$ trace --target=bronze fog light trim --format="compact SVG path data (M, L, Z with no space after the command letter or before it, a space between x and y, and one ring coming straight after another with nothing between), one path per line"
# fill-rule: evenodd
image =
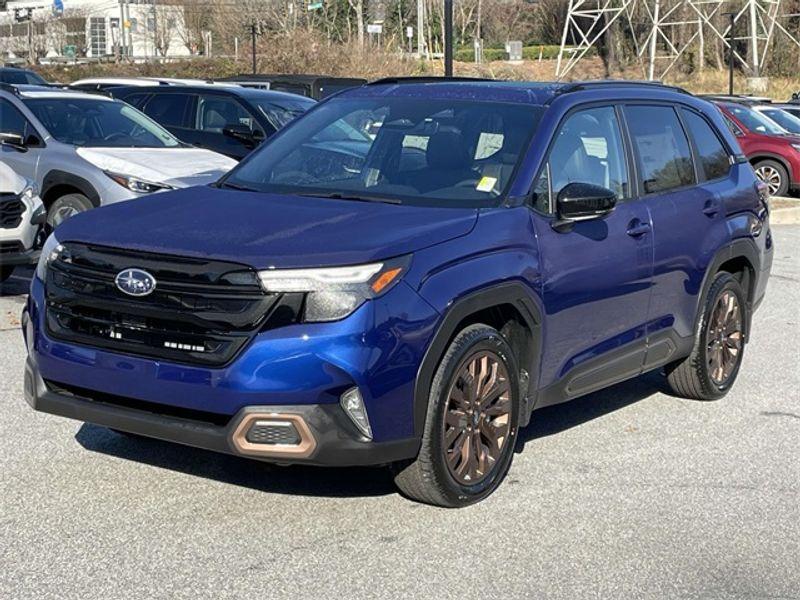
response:
M245 456L306 459L313 454L317 444L312 432L305 421L300 415L279 413L247 413L231 435L231 442L236 452ZM251 427L258 421L267 421L285 423L291 423L295 428L300 439L298 444L265 444L253 443L247 440L247 434Z

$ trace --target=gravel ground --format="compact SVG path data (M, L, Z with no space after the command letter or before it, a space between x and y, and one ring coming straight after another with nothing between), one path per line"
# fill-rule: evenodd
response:
M0 598L322 598L422 597L445 598L800 598L800 350L800 227L775 227L776 258L767 298L755 318L753 335L736 387L724 400L712 403L685 401L664 394L660 377L652 374L573 402L537 412L522 436L519 452L504 486L487 501L464 510L437 509L409 502L395 493L385 470L281 468L144 439L129 439L102 428L32 412L22 398L23 343L16 328L0 332ZM21 299L0 297L0 326L11 327ZM17 281L5 293L23 293L23 282Z

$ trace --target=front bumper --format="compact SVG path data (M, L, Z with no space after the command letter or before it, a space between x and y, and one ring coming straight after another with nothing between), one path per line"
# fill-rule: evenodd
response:
M323 466L350 466L386 464L415 457L419 449L419 439L405 439L386 442L370 442L351 436L347 418L337 405L248 406L241 409L226 424L216 424L183 416L161 414L128 405L127 399L103 394L83 393L56 387L45 382L30 357L26 360L24 384L26 402L35 410L145 436L227 454L245 456L269 462L288 464L296 463ZM294 422L302 435L297 444L255 444L245 440L248 428L258 423L262 418L277 422Z
M17 226L12 228L6 228L0 227L0 264L16 266L34 264L38 261L40 252L39 248L43 240L40 234L44 220L45 214L41 200L37 196L31 200L24 199L25 209Z

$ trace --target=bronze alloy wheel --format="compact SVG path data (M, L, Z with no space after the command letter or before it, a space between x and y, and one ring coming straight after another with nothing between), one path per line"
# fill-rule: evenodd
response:
M474 485L487 477L501 458L505 445L508 441L511 421L511 392L508 373L501 358L492 352L483 351L469 357L462 363L449 389L443 422L443 433L445 461L452 477L461 485Z
M741 355L743 340L742 313L737 296L730 290L726 290L717 300L711 315L707 329L706 338L708 373L713 383L719 386L725 385L735 370Z

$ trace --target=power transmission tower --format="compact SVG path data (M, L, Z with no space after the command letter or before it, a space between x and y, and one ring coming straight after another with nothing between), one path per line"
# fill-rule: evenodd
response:
M800 40L781 23L781 0L570 0L555 74L559 79L565 77L583 57L599 45L613 23L622 20L627 22L627 33L632 39L643 74L651 80L664 77L690 47L699 45L702 58L706 40L716 38L730 51L730 39L734 40L733 56L751 77L759 77L765 66L769 48L777 32L800 48ZM723 27L717 23L724 12L734 13L732 24L735 35L731 36L731 24ZM638 27L633 26L636 16L644 19ZM692 35L680 35L689 28L693 29ZM740 52L740 45L745 45L748 51Z

